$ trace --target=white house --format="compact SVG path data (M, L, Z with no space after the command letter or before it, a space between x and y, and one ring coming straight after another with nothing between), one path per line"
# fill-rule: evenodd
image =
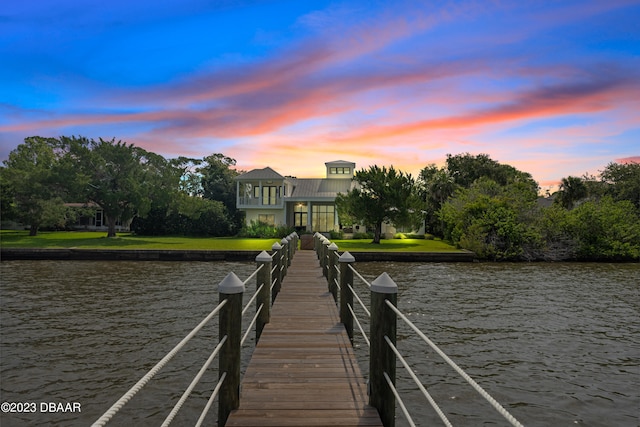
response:
M246 213L246 222L258 221L273 225L285 225L293 227L300 231L328 232L339 229L338 216L335 204L335 199L338 193L345 193L354 187L355 183L352 179L355 171L355 163L339 160L326 163L326 178L318 179L303 179L281 175L270 167L262 169L255 169L236 177L237 193L237 208Z

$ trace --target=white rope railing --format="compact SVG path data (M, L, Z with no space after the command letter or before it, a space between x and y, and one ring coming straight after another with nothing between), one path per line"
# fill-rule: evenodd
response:
M243 346L245 342L248 337L249 333L253 330L253 326L254 326L256 322L258 317L264 306L264 304L261 304L259 308L257 309L256 313L248 327L241 341L241 346Z
M221 376L209 399L198 420L195 425L195 427L200 427L204 421L212 405L220 390L223 383L226 378L227 373L225 371Z
M368 347L370 347L370 341L364 330L361 325L351 305L347 303L347 306L352 315L352 317L354 321L359 329Z
M91 426L98 427L102 427L141 389L173 358L196 333L200 331L208 321L216 315L227 302L225 299L184 338L147 373L116 402Z
M356 292L351 285L349 285L348 284L349 288L356 299L359 303L361 307L366 313L368 317L371 317L370 311L369 311Z
M387 299L386 304L389 307L408 325L441 357L484 398L493 406L495 410L511 423L512 426L517 427L522 427L522 424L514 417L498 402L491 396L452 360L418 328Z
M371 288L371 284L356 270L353 266L349 264L348 266L358 278L364 282L369 288Z
M257 274L264 266L264 264L261 264L260 266L256 268L256 269L242 284L246 286L249 281L254 278Z
M393 383L387 373L383 371L383 375L387 383L395 397L395 398L399 405L406 419L409 423L411 427L416 427L416 425L409 413L405 405Z
M251 298L247 303L243 309L242 311L242 315L243 317L256 299L262 289L263 289L264 285L263 283L256 291Z
M408 364L404 358L399 352L397 348L387 336L383 337L387 343L401 362L406 370L419 388L432 407L436 412L440 418L447 427L452 427L452 425L430 394L423 385L413 370Z
M190 395L195 387L202 377L227 340L227 336L225 336L218 344L185 391L170 413L163 422L162 427L168 427L183 405L186 400Z

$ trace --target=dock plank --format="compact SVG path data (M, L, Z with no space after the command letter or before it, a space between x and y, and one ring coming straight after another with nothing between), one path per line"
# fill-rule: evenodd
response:
M328 288L314 251L298 251L283 282L281 290L272 308L270 323L266 325L242 380L239 408L231 413L227 421L226 426L382 426L377 410L368 405L367 387L344 327L340 322L338 310Z

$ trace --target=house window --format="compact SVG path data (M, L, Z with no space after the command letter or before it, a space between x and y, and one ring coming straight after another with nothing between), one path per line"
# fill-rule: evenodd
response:
M330 173L333 174L345 174L347 175L351 173L351 168L349 167L331 167L330 169Z
M274 186L263 186L262 189L262 204L265 205L276 205L277 203L277 199L278 187Z
M308 208L306 204L297 204L294 208L294 227L299 228L304 228L307 226L308 218Z
M335 207L332 205L312 205L312 211L313 231L324 232L330 231L335 229Z
M103 223L103 212L102 210L98 210L95 214L95 226L98 227L102 227Z
M275 226L275 215L273 214L259 214L258 217L258 222L263 223L271 226Z

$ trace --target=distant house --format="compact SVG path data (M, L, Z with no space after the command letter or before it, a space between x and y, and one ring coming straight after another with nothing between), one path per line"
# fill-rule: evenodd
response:
M283 225L294 227L299 231L329 232L339 230L338 214L335 204L335 200L338 193L346 193L357 184L352 180L355 169L355 163L339 160L326 163L326 177L318 179L299 178L284 176L269 167L252 170L235 178L237 187L237 208L246 214L246 222L257 221L273 225Z
M103 209L93 202L87 203L65 203L65 206L79 210L82 212L73 223L67 224L67 227L73 230L100 231L107 231L108 229L107 221ZM124 223L119 219L116 222L116 231L121 232L126 232L130 231L130 227L131 221Z

